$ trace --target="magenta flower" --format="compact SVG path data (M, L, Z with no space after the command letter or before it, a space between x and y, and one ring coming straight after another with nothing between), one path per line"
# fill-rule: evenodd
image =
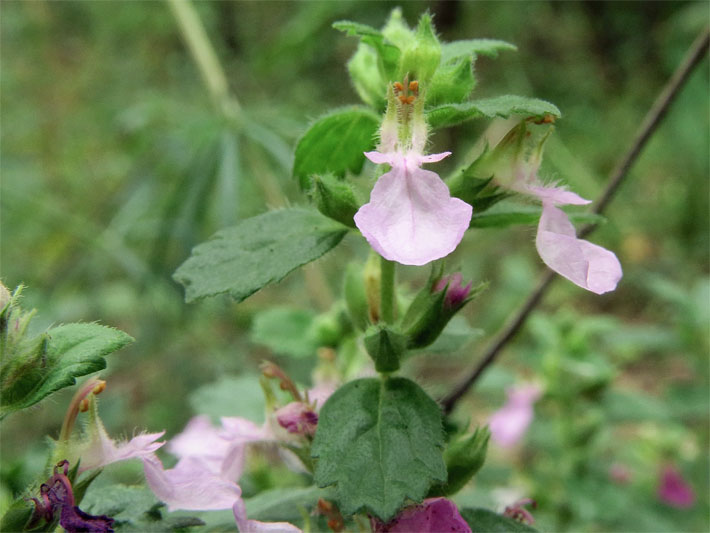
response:
M472 282L470 282L464 286L463 283L463 275L459 272L443 277L434 285L433 292L439 292L446 289L446 294L444 298L444 306L448 309L458 309L466 300L471 292Z
M505 405L490 417L489 424L492 440L504 448L509 448L518 443L525 433L534 416L533 405L542 392L539 387L533 384L507 388L508 399Z
M301 435L314 436L318 421L318 414L307 404L303 402L292 402L275 411L276 420L280 426L286 429L289 433Z
M28 529L33 529L42 517L48 524L54 521L56 512L59 511L59 524L69 533L82 532L111 533L115 530L111 529L115 520L105 515L94 516L82 511L75 503L72 485L68 478L69 462L65 460L55 466L53 475L44 483L40 487L41 502L38 498L31 498L35 506L33 517L28 525ZM61 467L63 472L58 472Z
M400 512L394 519L385 524L375 518L371 519L372 530L376 533L410 533L414 532L422 533L459 532L471 533L471 529L468 524L461 516L456 506L452 501L445 498L431 498L425 500L420 504L409 507Z
M532 515L524 506L529 505L533 508L537 506L536 502L529 498L524 498L517 501L511 505L506 507L503 514L505 516L522 523L531 525L535 523L534 517Z
M357 226L373 248L386 259L408 265L423 265L450 254L462 239L471 219L472 207L458 198L452 198L448 188L436 173L420 168L423 163L437 162L448 156L450 152L423 156L419 151L412 150L406 153L396 152L368 152L364 154L376 164L391 164L391 170L380 177L372 190L369 203L362 206L353 218Z
M692 507L695 503L695 494L693 489L684 479L678 469L673 466L669 465L664 467L661 473L659 485L657 492L658 499L670 506L681 509L687 509Z

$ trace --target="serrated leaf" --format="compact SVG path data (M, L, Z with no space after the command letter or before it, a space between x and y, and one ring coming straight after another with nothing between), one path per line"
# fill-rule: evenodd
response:
M493 39L474 39L470 40L460 40L442 44L442 55L441 62L445 63L457 58L464 56L471 56L482 55L494 58L497 57L499 51L503 51L507 50L514 51L518 50L516 46L505 41Z
M319 498L327 498L327 491L313 486L309 487L279 488L261 492L256 496L244 500L248 518L255 520L270 522L292 522L302 519L301 510L309 512L314 508Z
M407 500L421 501L433 482L446 480L446 470L442 455L443 437L440 407L415 383L405 378L376 379L366 378L348 383L333 394L321 409L318 427L312 448L312 456L318 459L315 470L315 482L322 487L336 485L338 505L344 514L349 515L365 509L386 522L394 516Z
M460 103L443 104L429 109L426 114L427 120L432 128L448 127L469 120L482 117L490 118L497 117L507 118L513 115L519 115L527 117L543 118L548 115L560 117L561 113L555 105L543 100L513 95L503 95L503 96Z
M540 206L519 206L501 208L477 214L474 212L470 223L470 227L482 228L493 227L506 227L514 225L536 225L539 221L542 210ZM576 223L603 223L606 219L604 216L591 213L571 213L569 216L570 220Z
M338 244L347 232L347 228L315 211L299 208L290 208L265 213L245 220L237 225L220 231L208 241L199 245L192 250L192 255L178 268L173 277L186 288L186 302L214 295L228 293L239 302L268 284L279 281L295 269L320 257Z
M275 307L257 314L252 325L251 336L252 342L268 347L275 353L279 355L288 355L299 358L313 356L318 346L313 336L308 333L316 315L313 311L283 307Z
M351 107L333 112L315 121L297 143L294 162L293 175L299 182L303 190L308 190L311 185L311 175L316 174L325 174L330 173L342 177L348 171L358 175L365 161L364 152L374 149L375 137L381 118L367 108Z
M113 328L93 323L74 323L59 326L51 329L46 333L46 349L40 370L35 373L35 381L26 383L26 390L13 385L12 397L8 397L3 389L2 404L0 408L0 419L15 411L29 407L37 403L52 393L76 383L76 378L104 369L106 365L105 356L134 341L128 334Z
M471 528L472 533L535 533L537 530L527 525L483 508L465 508L460 510L461 515Z

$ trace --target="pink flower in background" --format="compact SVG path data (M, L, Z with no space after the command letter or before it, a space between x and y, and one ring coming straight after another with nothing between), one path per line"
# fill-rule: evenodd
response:
M448 156L450 152L428 155L413 151L402 153L396 152L368 152L364 154L376 164L391 164L391 170L380 177L372 190L369 203L362 206L353 218L357 226L373 248L386 259L408 265L423 265L450 254L461 241L471 219L472 207L458 198L452 198L447 186L436 173L420 168L423 163L437 162Z
M657 493L659 500L670 506L681 509L691 508L695 503L695 494L693 489L684 479L678 469L671 465L666 465L661 472Z
M519 522L531 525L535 523L534 517L532 515L524 506L529 505L534 509L538 504L533 500L529 498L524 498L517 501L510 506L506 506L503 515Z
M233 504L233 511L238 528L240 533L302 533L299 528L287 522L263 522L255 520L248 520L246 513L246 509L243 500L239 499Z
M385 524L375 518L371 519L373 533L410 533L414 532L422 533L459 532L471 533L471 529L467 523L461 516L456 506L452 501L445 498L432 498L424 500L421 504L408 507L401 512L392 520Z
M313 436L315 433L318 421L318 414L307 404L303 402L292 402L274 412L279 425L284 428L290 433L295 434Z
M151 455L165 443L155 441L164 435L165 431L149 434L141 434L128 441L117 443L110 438L100 421L86 447L82 450L79 472L103 467L116 462L136 458L141 458Z
M532 384L508 388L506 392L508 397L506 404L490 416L489 425L492 440L502 447L507 448L514 446L520 441L534 417L533 405L542 392L538 386Z

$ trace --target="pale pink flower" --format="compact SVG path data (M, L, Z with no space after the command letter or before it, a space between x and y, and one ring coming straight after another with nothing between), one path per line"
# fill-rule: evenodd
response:
M155 441L164 435L164 431L156 433L141 434L128 441L116 442L109 437L101 421L97 419L91 423L90 439L81 450L79 472L83 472L91 469L100 468L116 462L136 458L143 458L151 455L165 443Z
M526 164L522 164L515 172L515 177L509 187L518 192L536 197L542 202L542 213L539 221L536 245L540 257L549 268L581 287L597 294L601 294L614 290L622 276L621 266L614 253L590 242L576 237L576 232L567 215L556 206L561 205L584 205L591 202L561 187L542 185L537 175L539 156Z
M503 448L512 447L520 441L534 417L533 405L542 392L536 384L526 385L508 388L506 392L508 397L506 404L500 409L491 415L489 422L489 428L491 432L491 439Z
M692 507L695 503L695 494L693 489L682 476L678 469L671 465L667 465L662 469L657 494L660 500L670 506L681 509L687 509Z
M245 507L243 500L239 499L232 506L236 522L240 533L302 533L298 527L286 522L263 522L255 520L248 520Z
M458 198L452 198L449 189L436 173L420 168L423 163L437 162L448 156L450 152L424 156L415 149L406 153L396 152L368 152L364 154L374 163L391 165L391 170L380 177L372 190L369 203L362 206L353 218L357 226L373 248L386 259L408 265L423 265L450 254L458 245L470 223L472 207Z
M450 500L441 497L426 499L420 504L409 507L400 512L394 519L387 523L383 523L375 518L371 519L372 530L376 533L429 533L452 532L470 533L471 529L468 524L461 516L455 504Z

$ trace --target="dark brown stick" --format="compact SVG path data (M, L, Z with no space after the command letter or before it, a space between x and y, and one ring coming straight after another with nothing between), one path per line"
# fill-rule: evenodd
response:
M670 106L694 69L700 62L707 52L710 44L710 31L706 28L694 41L684 59L666 84L643 120L629 149L620 160L610 175L608 183L592 210L596 214L603 213L627 175L632 166L666 114ZM440 401L444 413L449 414L459 400L473 385L493 362L507 343L514 338L530 314L539 304L556 275L548 268L536 287L518 312L499 334L472 372L448 395ZM596 229L596 225L592 224L580 229L579 236L584 237Z

